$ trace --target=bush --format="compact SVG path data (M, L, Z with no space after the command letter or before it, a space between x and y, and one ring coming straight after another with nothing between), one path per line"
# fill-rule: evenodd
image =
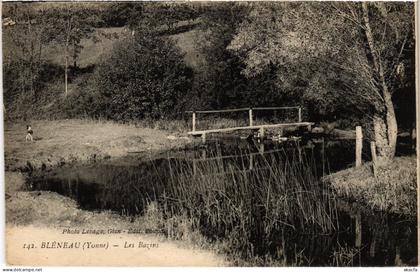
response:
M173 117L181 110L183 97L191 87L191 72L183 62L183 56L178 49L170 39L143 32L124 40L115 46L110 57L99 65L96 75L96 83L100 96L97 109L98 115L115 120Z

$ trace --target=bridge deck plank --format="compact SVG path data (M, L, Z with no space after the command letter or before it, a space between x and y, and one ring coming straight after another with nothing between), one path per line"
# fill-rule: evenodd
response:
M297 122L295 123L291 123L273 124L257 125L242 127L237 127L227 128L215 129L196 131L192 131L188 132L188 135L199 135L211 133L223 132L227 132L239 130L256 130L262 128L274 128L281 127L306 126L310 126L315 124L312 122Z

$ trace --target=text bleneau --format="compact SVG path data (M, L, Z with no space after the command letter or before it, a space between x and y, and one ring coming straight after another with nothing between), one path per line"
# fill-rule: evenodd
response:
M41 248L54 249L66 249L81 248L81 242L76 242L58 241L49 241L47 242L41 242Z

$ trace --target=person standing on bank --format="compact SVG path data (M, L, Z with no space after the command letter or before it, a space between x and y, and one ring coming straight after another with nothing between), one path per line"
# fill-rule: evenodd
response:
M26 141L33 141L33 137L32 134L33 136L33 131L31 127L31 125L27 125L27 130Z

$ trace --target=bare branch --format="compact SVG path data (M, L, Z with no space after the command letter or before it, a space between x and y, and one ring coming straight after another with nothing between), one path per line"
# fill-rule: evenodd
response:
M363 24L357 21L354 13L353 16L354 18L351 17L342 11L337 7L336 8L335 4L332 4L332 7L337 11L340 16L350 21L356 26L364 30L365 30L365 26L363 26ZM353 13L353 11L351 12Z

